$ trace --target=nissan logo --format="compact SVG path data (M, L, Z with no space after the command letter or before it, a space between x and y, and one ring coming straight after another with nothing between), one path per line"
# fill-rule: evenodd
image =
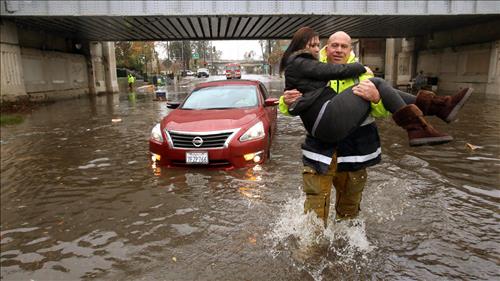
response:
M193 138L192 142L195 147L200 147L203 143L203 139L201 137L197 136Z

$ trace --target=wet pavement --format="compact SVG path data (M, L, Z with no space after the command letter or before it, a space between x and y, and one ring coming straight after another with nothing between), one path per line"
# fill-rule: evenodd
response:
M383 145L383 162L369 170L369 179L364 193L361 219L351 223L331 224L324 233L317 230L320 222L302 213L300 144L305 136L299 118L279 116L270 162L254 168L229 171L197 169L168 169L157 167L151 162L148 150L148 140L151 128L169 111L165 102L155 102L152 95L125 93L59 102L38 108L21 124L1 127L1 280L362 280L499 280L500 253L499 238L500 106L497 100L489 100L476 92L461 112L458 121L448 125L434 118L429 118L434 125L454 136L455 142L441 146L410 148L404 132L388 119L378 121ZM264 81L273 96L278 97L283 87L280 79L263 76L248 76ZM189 84L169 90L169 99L181 99L190 88ZM191 78L196 82L206 79Z

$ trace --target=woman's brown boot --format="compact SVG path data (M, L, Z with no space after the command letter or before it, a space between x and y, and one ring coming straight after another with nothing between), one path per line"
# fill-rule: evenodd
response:
M448 123L449 123L455 120L460 109L465 103L471 95L473 88L464 88L456 94L452 96L439 96L434 93L430 91L420 90L417 94L416 102L416 106L422 111L424 115L429 116L434 115L438 117Z
M433 145L446 143L452 141L453 137L439 132L435 129L423 118L423 114L421 110L414 104L410 104L402 108L393 114L392 116L395 123L403 128L407 131L409 140L409 146Z

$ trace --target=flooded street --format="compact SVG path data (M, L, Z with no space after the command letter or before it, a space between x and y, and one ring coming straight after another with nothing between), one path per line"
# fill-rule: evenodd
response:
M460 113L458 121L449 125L433 117L428 119L439 129L454 136L454 142L441 146L409 148L405 131L393 124L392 119L378 120L383 147L383 163L369 169L368 181L363 197L361 217L353 223L331 223L324 233L318 235L314 227L321 223L302 213L301 173L302 169L300 145L305 135L300 119L280 115L271 153L271 161L255 168L229 171L197 169L168 169L154 166L149 155L148 142L151 129L169 110L164 102L157 102L148 94L133 95L124 93L59 102L38 108L25 118L24 124L1 127L1 280L287 280L500 280L500 250L500 103L476 92ZM269 88L271 96L278 97L282 91L282 80L248 75L242 78L258 78ZM169 93L169 99L181 99L188 86Z

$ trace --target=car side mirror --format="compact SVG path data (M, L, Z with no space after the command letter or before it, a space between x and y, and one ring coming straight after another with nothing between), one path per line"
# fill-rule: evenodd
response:
M279 104L279 99L275 98L267 98L265 101L265 106L275 106Z
M178 108L180 104L181 103L175 102L167 102L167 108L174 109Z

